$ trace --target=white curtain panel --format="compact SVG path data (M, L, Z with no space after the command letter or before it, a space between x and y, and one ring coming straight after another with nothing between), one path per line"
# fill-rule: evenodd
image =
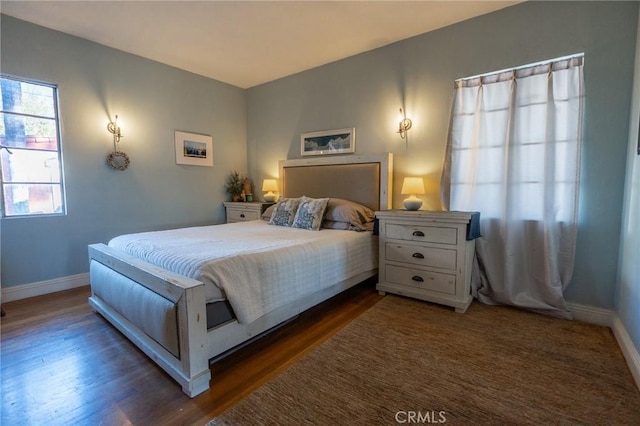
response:
M476 241L477 263L474 276L474 294L481 302L507 304L561 317L570 318L562 293L569 283L573 272L577 229L580 154L584 97L583 86L583 56L579 56L456 82L456 86L442 180L442 200L444 209L481 212L481 237Z

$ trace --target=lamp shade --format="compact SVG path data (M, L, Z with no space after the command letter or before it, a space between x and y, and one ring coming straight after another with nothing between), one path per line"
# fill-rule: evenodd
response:
M424 194L425 192L423 179L420 177L405 177L402 185L401 194L406 195L411 195Z
M265 179L263 181L262 190L263 192L276 191L277 193L278 189L276 179Z
M276 179L263 179L262 191L267 193L263 197L265 201L270 202L275 202L278 196L273 192L277 192L279 189L277 184Z

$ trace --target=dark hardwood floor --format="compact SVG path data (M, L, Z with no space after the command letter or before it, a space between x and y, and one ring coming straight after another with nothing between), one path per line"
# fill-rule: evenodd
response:
M89 287L2 304L7 316L2 317L0 326L1 400L0 425L203 425L299 359L380 300L375 290L375 281L370 280L306 312L280 329L211 365L212 377L210 390L190 400L182 391L181 387L99 315L93 312L87 302Z

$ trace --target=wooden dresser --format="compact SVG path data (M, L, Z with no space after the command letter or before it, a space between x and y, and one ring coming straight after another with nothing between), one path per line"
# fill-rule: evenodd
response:
M380 294L393 293L450 306L460 313L464 313L472 301L470 288L471 270L475 249L473 232L469 232L472 225L472 219L478 220L478 214L461 212L425 211L390 210L375 212L379 223L379 280L377 287Z

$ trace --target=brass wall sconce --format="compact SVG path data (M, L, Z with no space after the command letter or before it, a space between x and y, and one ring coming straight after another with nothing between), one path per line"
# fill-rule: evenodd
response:
M123 136L121 132L121 129L117 122L119 116L115 115L115 120L108 123L107 126L107 130L113 135L114 151L108 155L107 160L108 165L113 168L117 170L123 170L127 169L130 163L130 160L127 154L119 150L119 144L120 140Z
M412 123L411 119L407 118L405 113L401 107L400 109L401 119L399 123L399 129L397 133L399 133L402 139L403 138L404 139L407 135L408 130L412 128Z

